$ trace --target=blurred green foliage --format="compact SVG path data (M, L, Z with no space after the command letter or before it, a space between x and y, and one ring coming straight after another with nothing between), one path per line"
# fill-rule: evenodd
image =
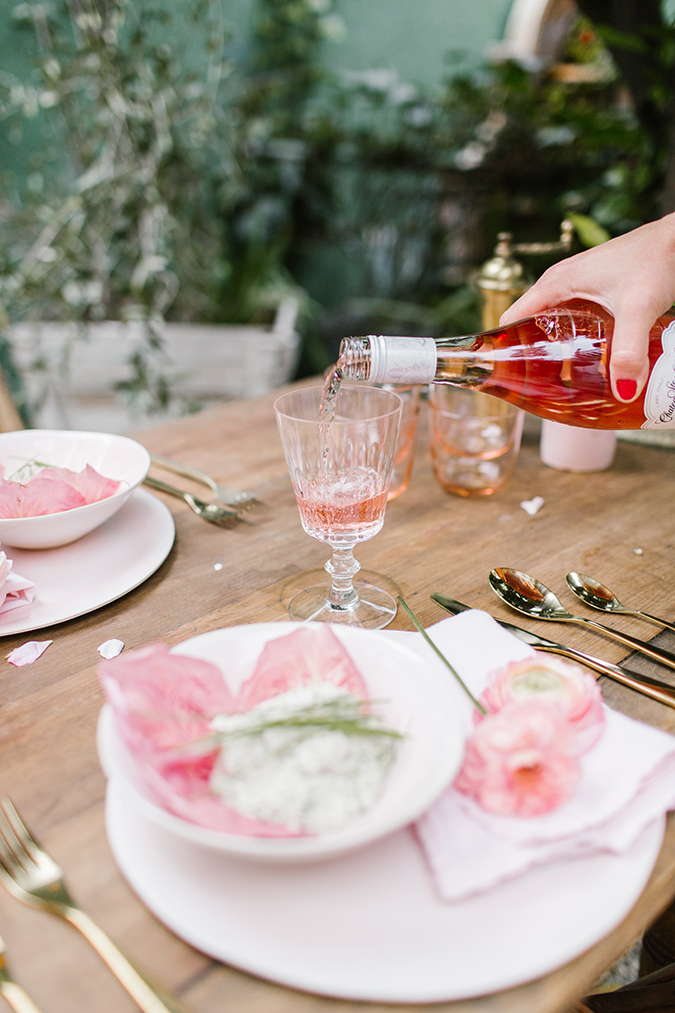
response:
M218 6L205 0L180 10L192 34L192 53L187 60L168 11L153 0L81 0L75 15L67 8L52 17L42 3L21 3L15 13L39 41L39 59L31 82L0 74L0 116L9 122L40 118L50 139L28 178L7 192L0 206L0 302L12 320L31 315L84 321L124 315L146 322L146 340L134 355L128 395L162 407L170 396L161 368L161 321L167 317L217 322L267 321L281 297L292 291L302 296L306 372L327 366L343 333L357 329L415 333L462 333L478 327L479 308L470 273L490 254L498 231L509 230L520 240L556 239L562 217L576 215L579 245L626 231L655 215L655 193L663 173L662 156L637 118L603 41L587 20L576 24L562 65L578 69L565 77L559 68L503 62L465 73L458 54L449 58L447 82L435 92L423 93L387 69L330 75L321 59L323 43L342 29L329 0L260 0L246 56L234 60ZM532 264L533 274L547 266L543 260Z

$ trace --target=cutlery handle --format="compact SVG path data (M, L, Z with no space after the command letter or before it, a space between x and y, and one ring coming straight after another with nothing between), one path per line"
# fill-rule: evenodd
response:
M0 980L0 993L16 1013L40 1013L40 1011L20 985L12 981Z
M643 611L637 611L632 613L643 618L660 626L675 632L675 624L668 622L661 618L653 616L650 614Z
M88 914L79 908L67 907L64 912L66 919L77 928L99 954L144 1013L190 1013L176 998L167 995L158 989L156 985L152 984L145 974L139 971Z
M675 670L675 655L670 652L652 646L647 643L617 631L591 619L579 617L578 621L595 629L602 632L629 647L642 653L656 661L669 667Z
M151 462L157 465L163 469L183 477L190 478L210 488L215 492L215 481L203 472L186 465L179 464L168 458L158 455L151 455Z
M148 476L143 480L143 484L149 487L184 500L189 503L186 497L189 495L186 492L152 477Z
M560 655L580 662L597 672L603 674L632 689L671 707L675 708L675 688L659 681L648 677L627 672L620 667L593 657L575 649L554 645L541 645L536 648L549 653Z

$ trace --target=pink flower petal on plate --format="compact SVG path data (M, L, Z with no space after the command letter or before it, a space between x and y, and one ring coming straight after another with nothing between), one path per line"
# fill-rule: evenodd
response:
M99 645L97 650L100 655L107 660L110 660L118 656L124 648L124 642L116 638L112 638Z
M67 482L49 477L43 478L41 472L25 485L0 479L0 517L7 518L41 516L75 508L86 504L83 495Z
M34 662L39 658L53 641L49 640L40 642L36 641L27 642L13 650L7 657L7 661L13 665L20 667Z
M329 682L339 686L363 700L368 696L365 684L349 655L328 625L320 624L318 628L302 627L292 633L267 642L261 654L253 674L241 687L237 699L237 710L247 710L263 700L295 688L317 682Z
M83 470L78 473L69 472L70 478L66 480L83 496L86 504L100 501L110 497L119 489L120 482L103 476L88 464Z
M115 713L117 726L131 751L136 755L145 755L173 748L210 734L210 720L218 713L232 713L235 705L229 689L219 669L208 662L182 655L170 653L166 645L157 644L141 648L99 664L98 673L105 694Z

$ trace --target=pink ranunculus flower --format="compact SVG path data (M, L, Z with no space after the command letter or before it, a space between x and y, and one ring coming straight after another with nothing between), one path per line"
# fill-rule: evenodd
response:
M547 701L559 708L576 733L579 753L587 751L599 738L603 731L605 720L601 691L595 678L578 666L569 664L555 658L548 658L540 652L531 658L514 662L491 673L486 687L479 700L491 715L510 703L521 703L534 699Z
M523 703L507 703L502 709L485 717L476 727L467 741L462 768L454 783L456 790L474 798L483 809L496 814L523 817L537 816L552 810L570 798L580 778L580 768L576 735L563 712L544 700L531 699Z

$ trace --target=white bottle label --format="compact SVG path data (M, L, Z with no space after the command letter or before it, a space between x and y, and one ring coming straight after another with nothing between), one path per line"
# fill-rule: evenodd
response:
M655 363L648 382L644 402L645 421L641 429L664 429L675 428L675 320L663 331L661 337L663 351Z
M435 376L437 359L436 344L432 338L425 338L370 335L369 339L371 358L371 364L369 380L373 383L424 384L432 382Z

